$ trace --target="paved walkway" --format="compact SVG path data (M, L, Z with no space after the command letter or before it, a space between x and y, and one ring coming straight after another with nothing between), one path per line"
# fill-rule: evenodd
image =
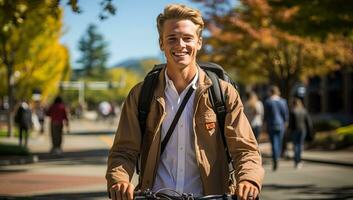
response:
M306 161L321 163L340 165L353 167L353 151L351 150L334 150L329 151L329 150L325 151L315 150L304 150L302 157L303 160ZM270 143L262 143L259 145L262 153L264 157L270 157L271 155L271 147ZM289 144L289 148L288 153L289 159L292 159L294 155L290 145Z
M37 156L37 160L34 164L0 166L0 199L10 199L15 196L17 197L28 196L34 199L106 199L105 184L104 176L106 167L106 162L108 151L113 141L114 134L117 124L94 121L72 121L70 134L64 135L64 141L63 145L64 153L59 157L52 156L48 153L50 149L50 139L47 133L43 136L33 135L29 142L29 148L32 153ZM305 151L303 156L304 160L311 160L317 162L344 164L348 166L353 166L353 156L352 151ZM262 143L260 146L261 151L264 156L270 156L270 143ZM17 139L13 138L2 138L2 142L12 143L17 144ZM1 164L4 159L0 156Z
M59 156L50 155L49 153L51 146L49 134L39 135L33 134L29 141L29 149L35 157L34 162L26 164L16 165L6 165L6 159L11 160L26 160L26 157L0 157L0 174L0 199L13 199L10 197L31 197L28 199L106 199L106 182L104 176L105 174L108 151L112 142L113 134L117 126L116 124L106 123L99 121L72 121L70 129L70 133L64 135L63 146L63 154ZM1 142L16 144L18 143L17 138L2 138Z
M113 141L111 136L106 136L114 133L117 127L117 123L111 122L107 123L102 121L76 120L71 123L70 128L70 132L75 135L100 135L99 139L103 141L110 147ZM352 148L349 150L321 151L317 150L305 150L302 155L303 159L307 161L320 162L332 164L337 164L349 166L353 166L353 153ZM50 144L48 136L48 132L45 136L41 136L37 134L32 135L30 139L29 146L30 151L35 154L47 152L50 150ZM81 143L80 139L74 138L69 141L63 143L71 150L75 150L75 148L79 147L79 149L89 149L94 148L95 144L87 142ZM267 157L271 155L271 149L270 143L266 142L260 144L260 148L263 155ZM2 138L0 141L7 143L17 144L18 142L16 138ZM0 165L5 165L10 162L11 157L7 163L4 157L0 160ZM292 158L294 153L289 149L289 157ZM29 159L29 162L37 161L36 157ZM79 141L74 141L77 139ZM22 162L27 162L23 160Z

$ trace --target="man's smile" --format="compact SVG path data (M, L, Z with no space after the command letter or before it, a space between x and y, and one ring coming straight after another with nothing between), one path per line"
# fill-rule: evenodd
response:
M180 57L181 57L185 56L189 54L188 52L172 52L173 56Z

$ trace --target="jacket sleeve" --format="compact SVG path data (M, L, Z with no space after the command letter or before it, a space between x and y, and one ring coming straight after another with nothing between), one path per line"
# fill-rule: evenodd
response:
M233 166L235 170L236 179L237 183L245 180L249 181L253 183L261 190L262 183L264 175L264 170L262 166L262 161L257 142L253 133L250 125L243 111L243 105L239 95L235 88L229 85L226 85L222 87L225 88L225 98L227 109L227 113L225 121L225 134L229 151L232 157L233 161Z
M121 114L119 123L118 128L116 132L114 141L113 145L110 150L108 158L108 162L106 175L108 191L115 183L123 181L126 182L130 182L134 174L135 166L140 150L141 135L138 120L138 114L137 110L138 100L138 96L140 89L140 84L132 89L124 103Z

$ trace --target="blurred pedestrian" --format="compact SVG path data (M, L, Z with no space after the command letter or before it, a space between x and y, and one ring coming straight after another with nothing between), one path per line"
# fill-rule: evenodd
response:
M51 128L52 146L51 153L57 155L61 154L62 153L61 144L62 144L63 126L66 125L68 131L69 129L69 121L67 116L67 112L63 101L61 97L57 96L54 101L54 102L49 108L47 112L47 114L51 119Z
M40 126L39 129L40 134L43 135L44 131L44 127L45 113L45 109L43 105L42 105L40 101L36 101L35 100L33 109L35 116L36 114L37 120L38 118L39 126Z
M103 101L99 103L98 108L100 119L104 120L105 121L110 116L112 108L110 103L106 101Z
M278 166L278 162L280 157L284 133L288 124L289 116L288 110L288 106L286 100L280 97L280 92L278 86L271 86L269 92L269 96L266 100L264 106L264 118L266 123L267 131L269 135L271 143L272 149L273 171L277 170Z
M244 105L244 111L250 123L254 134L257 140L258 141L259 141L259 137L263 123L264 109L262 102L258 99L258 97L255 92L252 91L247 93L247 100Z
M312 125L310 117L302 102L303 101L299 98L294 98L290 112L289 128L290 134L292 138L294 155L294 163L296 168L299 169L302 167L301 156L303 150L306 134L310 134L312 130Z
M75 113L74 114L77 119L81 119L83 114L83 107L82 103L78 103L74 110Z
M24 101L20 103L20 104L15 115L15 121L18 126L19 132L19 145L22 146L27 147L28 143L29 132L32 126L32 113L30 108L27 102L25 101Z

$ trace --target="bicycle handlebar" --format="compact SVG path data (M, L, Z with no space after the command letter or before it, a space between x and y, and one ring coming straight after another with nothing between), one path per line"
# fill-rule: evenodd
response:
M171 200L217 200L215 199L222 200L237 200L237 196L235 195L226 194L220 195L213 195L199 196L195 196L192 194L186 194L186 193L178 195L173 195L167 194L163 192L153 192L149 190L145 190L147 191L135 191L134 194L134 199L137 200L146 200L144 199L153 200L160 200L164 199Z

